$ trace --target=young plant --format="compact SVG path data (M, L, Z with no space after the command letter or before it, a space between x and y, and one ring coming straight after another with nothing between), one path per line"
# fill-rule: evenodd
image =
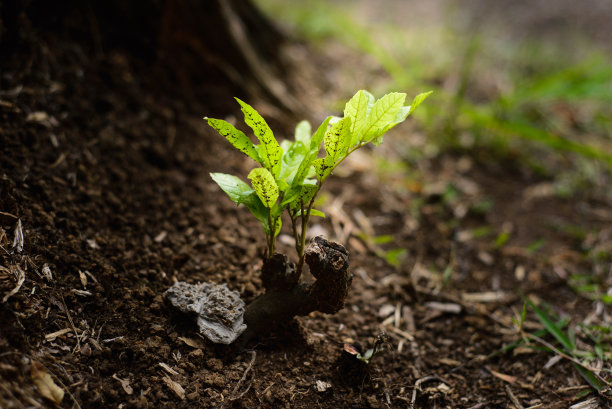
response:
M264 119L250 105L236 98L241 107L246 124L252 129L260 144L254 144L250 138L227 122L219 119L205 118L207 122L234 146L259 164L247 176L250 184L235 176L221 173L211 173L212 178L236 204L246 206L262 225L266 238L267 252L261 271L262 283L266 291L246 307L244 317L247 327L241 338L243 343L260 333L269 331L270 327L299 315L307 315L315 310L332 315L342 309L352 281L347 250L340 244L331 242L322 237L315 237L306 249L307 228L311 216L325 216L321 211L313 208L318 193L329 176L352 152L370 143L379 145L387 131L404 120L430 93L419 94L410 106L404 106L406 95L402 93L390 93L377 100L369 92L360 90L346 104L343 118L328 116L313 134L309 122L303 121L297 125L294 140L279 143ZM275 241L281 229L281 215L286 212L290 221L298 257L297 266L284 255L275 253ZM302 282L300 278L305 262L308 266L315 282ZM320 153L323 144L324 154Z
M236 148L260 165L247 175L250 185L238 177L222 173L212 173L211 177L237 205L244 204L262 225L266 237L267 259L274 255L276 238L281 230L281 215L286 211L290 220L298 258L298 273L303 267L308 224L311 216L325 217L322 211L313 208L316 197L325 181L332 173L351 153L368 144L380 145L386 132L406 119L427 97L431 92L417 95L410 106L404 106L406 93L390 93L377 100L368 91L360 90L346 104L343 117L328 116L315 132L311 134L311 125L306 121L300 122L296 127L294 140L278 142L265 120L253 107L236 97L244 116L245 123L252 129L259 144L254 144L249 137L229 123L221 119L205 118L210 126L223 136ZM325 155L319 155L322 143Z

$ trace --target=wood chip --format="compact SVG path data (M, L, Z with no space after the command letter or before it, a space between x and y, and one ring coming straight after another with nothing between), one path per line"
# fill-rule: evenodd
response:
M468 293L462 293L462 300L469 303L479 303L498 302L502 302L508 299L508 294L504 292L500 291L488 291L490 292Z
M315 385L318 392L322 393L326 391L332 387L332 386L330 383L319 380L317 380Z
M17 223L15 228L14 239L12 247L17 249L17 250L20 254L23 250L24 244L24 238L22 226L22 223L20 219L18 219Z
M167 231L163 230L165 231L161 231L154 239L154 242L159 243L160 243L165 239L167 235Z
M158 365L160 366L170 374L175 376L180 374L168 365L160 361Z
M125 379L125 380L118 377L116 376L118 375L114 374L113 373L112 378L120 382L121 385L126 394L130 395L133 393L133 389L130 385L130 383L128 379Z
M580 402L569 407L569 409L600 409L601 407L599 403L599 399L597 398L592 398L585 401Z
M165 376L162 378L164 382L181 400L185 400L185 391L183 387L178 383L174 381L167 376Z
M438 358L438 362L444 365L450 366L453 367L457 367L461 366L461 362L453 359L447 358L440 358L439 360Z
M52 341L56 339L58 337L67 333L71 332L73 330L70 328L65 328L46 335L45 336L46 341Z
M430 309L447 313L458 314L462 311L461 305L454 303L444 303L432 301L425 303L425 306Z
M84 288L86 288L88 282L87 277L80 269L79 272L78 270L80 280L83 287Z
M395 310L395 306L390 304L385 304L381 306L378 312L379 317L383 317L385 318L392 314Z
M51 270L48 264L46 263L45 263L42 268L41 272L44 278L48 281L53 281L53 275Z
M512 384L516 382L517 381L517 377L501 373L493 370L487 367L485 368L494 376L508 383Z
M14 275L16 272L17 280L18 280L16 286L3 297L2 302L2 303L6 303L10 297L17 293L21 288L23 284L25 281L25 273L18 264L13 266L11 266L11 270L13 270Z
M84 290L72 289L71 292L77 295L85 297L90 296L92 296L92 293L88 291Z
M405 331L400 330L400 329L393 326L386 326L385 328L389 331L398 335L404 338L409 341L414 341L414 336L409 333Z

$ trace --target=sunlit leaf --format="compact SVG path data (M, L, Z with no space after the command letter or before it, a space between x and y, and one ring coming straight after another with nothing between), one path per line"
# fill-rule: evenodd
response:
M279 195L279 189L271 173L266 168L256 168L249 173L248 178L251 182L256 193L262 202L267 208L271 208L275 205Z
M351 117L347 117L340 120L327 130L324 137L324 145L326 153L326 158L329 163L334 163L345 153L348 146L348 137L350 132L351 122Z
M230 198L233 202L237 204L242 204L244 197L253 192L253 188L239 178L235 176L227 174L221 173L210 173L211 178L216 182L219 186Z
M433 91L429 91L427 92L421 93L416 96L415 97L412 102L412 103L409 108L410 108L408 114L410 114L423 102L424 102L427 97L433 93Z
M369 142L377 136L379 135L379 131L388 125L397 121L397 116L402 108L405 101L406 95L405 93L398 93L394 92L385 95L375 102L369 113L368 121L364 127L361 137L361 142Z
M259 163L260 159L257 151L251 140L241 131L237 129L231 124L226 121L220 119L208 118L204 118L212 128L216 130L219 134L223 136L236 148Z
M245 123L253 130L255 135L261 143L258 148L258 153L260 158L260 162L275 178L279 175L281 167L282 150L268 125L261 115L250 105L237 98L236 98L244 115Z
M311 124L306 120L302 120L296 125L295 134L295 141L300 141L306 146L310 145L311 135Z
M366 90L360 90L346 103L344 110L344 117L351 117L351 124L350 128L351 136L349 147L353 146L358 142L361 131L367 123L370 106L374 104L375 100L374 96Z

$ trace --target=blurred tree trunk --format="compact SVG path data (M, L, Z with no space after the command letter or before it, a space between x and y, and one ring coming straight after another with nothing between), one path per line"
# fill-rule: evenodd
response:
M189 92L196 86L211 83L225 85L237 94L247 94L255 98L262 98L289 111L298 111L298 104L290 95L282 81L286 68L278 53L285 39L280 31L264 16L250 0L67 0L59 2L44 0L5 0L0 2L0 60L14 53L27 52L33 45L32 38L42 38L50 34L85 45L94 55L101 56L113 49L123 49L133 56L158 65L176 82L177 86Z

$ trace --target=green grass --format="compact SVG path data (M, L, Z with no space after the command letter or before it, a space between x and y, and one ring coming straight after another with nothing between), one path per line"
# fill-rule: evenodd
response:
M400 27L388 22L380 23L360 21L357 9L345 2L326 2L319 0L290 3L273 0L259 0L260 5L280 21L288 22L299 35L320 46L333 39L359 52L373 57L389 76L382 90L402 89L412 92L425 83L435 91L428 104L415 116L442 149L457 149L469 152L478 147L489 151L494 159L519 156L524 164L544 175L574 180L563 186L566 196L585 184L597 181L601 172L610 172L612 163L612 62L588 44L572 53L561 46L530 41L523 43L507 38L501 40L487 31L478 35L454 31L442 24L413 27ZM565 175L568 171L579 176L570 178Z

